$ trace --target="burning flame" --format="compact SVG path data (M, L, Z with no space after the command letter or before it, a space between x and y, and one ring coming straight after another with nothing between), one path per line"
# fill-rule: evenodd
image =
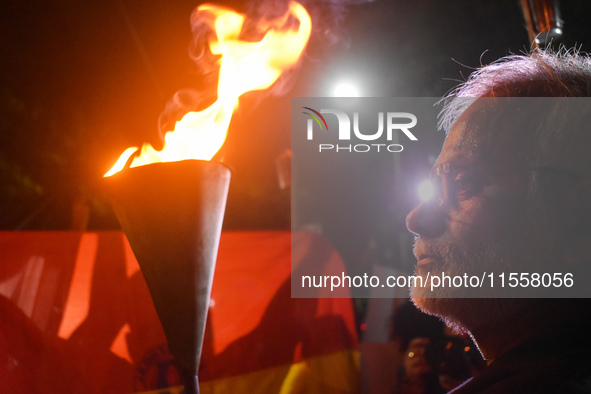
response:
M307 44L311 31L311 19L304 7L292 0L284 17L272 21L262 20L257 27L267 32L260 42L243 41L239 39L245 19L244 15L214 5L206 4L199 6L196 13L209 13L214 18L205 18L217 36L209 41L210 50L215 55L222 55L219 60L220 68L217 96L217 101L203 111L187 113L181 120L176 123L174 131L166 132L164 148L159 152L149 144L144 143L139 154L133 159L130 168L153 163L178 161L191 159L210 160L223 145L232 114L238 103L239 96L248 91L268 89L283 72L296 64ZM131 156L137 153L138 147L132 147L125 150L111 170L106 173L105 178L122 170ZM286 29L287 25L291 26L292 17L300 24Z

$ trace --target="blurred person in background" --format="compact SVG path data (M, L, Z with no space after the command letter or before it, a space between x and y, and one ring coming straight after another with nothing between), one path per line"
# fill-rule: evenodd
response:
M396 386L394 393L407 394L430 394L445 393L453 389L472 376L484 366L484 361L467 335L458 335L447 328L438 318L421 313L411 302L405 302L395 310L392 321L391 339L396 344L398 364Z

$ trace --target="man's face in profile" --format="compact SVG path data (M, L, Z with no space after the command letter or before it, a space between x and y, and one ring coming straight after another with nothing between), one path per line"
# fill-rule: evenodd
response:
M416 274L423 277L441 274L463 276L464 274L481 276L483 272L499 274L503 272L525 272L527 264L536 264L556 258L551 245L556 238L546 232L545 218L534 212L528 191L530 175L525 160L524 144L519 140L519 133L504 123L506 111L481 98L466 110L455 123L446 139L441 153L434 166L434 173L439 169L439 175L433 174L434 180L439 183L439 194L434 200L421 204L410 213L407 219L407 228L417 235L414 252L417 259ZM426 312L447 317L452 321L465 322L468 318L480 321L490 317L491 311L486 309L479 300L449 300L460 295L463 289L451 288L439 288L432 292L429 288L414 287L411 292L414 303Z

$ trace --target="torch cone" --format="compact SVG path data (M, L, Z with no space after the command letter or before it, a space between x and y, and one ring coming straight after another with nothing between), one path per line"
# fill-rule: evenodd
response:
M186 393L198 393L197 376L212 283L230 178L230 170L220 163L197 160L187 160L178 162L160 163L126 169L104 180L105 188L113 204L115 212L139 264L167 339L170 350L174 357L183 379Z

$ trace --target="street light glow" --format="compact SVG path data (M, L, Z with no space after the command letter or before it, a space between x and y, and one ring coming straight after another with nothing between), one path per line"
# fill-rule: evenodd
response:
M353 85L349 83L342 82L338 84L337 84L334 91L334 96L337 97L359 97L359 92L357 88Z
M419 198L424 202L426 202L432 200L434 196L435 188L431 180L427 179L426 179L419 184L418 189L417 188Z

